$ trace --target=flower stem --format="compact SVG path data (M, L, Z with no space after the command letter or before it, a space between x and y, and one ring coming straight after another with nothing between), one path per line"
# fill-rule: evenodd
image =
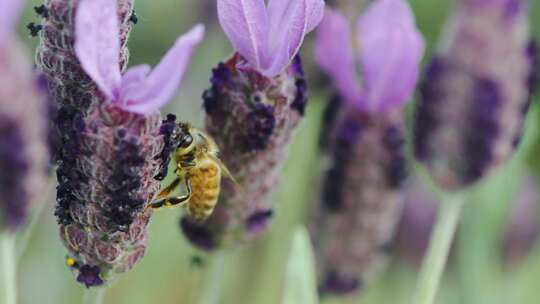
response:
M17 266L20 262L21 258L25 251L29 241L32 236L35 229L43 212L46 208L50 206L51 200L54 200L54 196L50 195L54 192L51 190L55 189L56 181L56 176L50 177L47 186L46 193L42 196L46 198L44 202L39 202L32 205L37 206L31 211L30 218L26 226L22 231L18 233L18 238L16 252L16 256Z
M208 284L200 289L203 291L200 296L199 304L216 304L220 303L220 299L222 287L225 262L225 255L226 255L224 250L219 251L215 252L211 259L211 263L203 281L203 284Z
M459 220L464 199L462 194L454 193L456 194L442 194L437 220L436 224L431 236L428 250L425 255L418 279L416 292L413 299L413 303L418 304L433 304L448 257L452 242Z
M106 287L101 287L99 288L90 288L84 291L83 304L102 304L106 291Z
M16 304L16 272L15 249L15 234L7 233L3 233L0 237L2 252L2 267L4 288L2 293L4 294L4 298L5 304Z

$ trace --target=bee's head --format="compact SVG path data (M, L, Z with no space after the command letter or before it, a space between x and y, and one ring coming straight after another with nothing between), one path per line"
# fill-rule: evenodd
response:
M195 147L195 140L191 131L191 125L184 123L179 123L176 136L177 148L176 153L180 155L184 155L192 152Z

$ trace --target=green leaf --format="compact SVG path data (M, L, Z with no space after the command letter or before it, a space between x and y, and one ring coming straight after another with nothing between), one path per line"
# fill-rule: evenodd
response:
M292 244L287 264L285 285L284 292L283 304L318 304L317 284L315 266L315 261L309 235L305 227L302 226L295 229L292 240Z

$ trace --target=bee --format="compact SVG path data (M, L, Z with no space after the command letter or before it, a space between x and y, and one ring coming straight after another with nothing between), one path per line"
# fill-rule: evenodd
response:
M222 175L229 178L237 185L237 183L227 168L218 157L219 150L217 145L213 139L208 134L185 123L179 123L171 136L178 143L173 158L176 163L176 167L175 171L176 177L171 183L158 193L157 198L148 206L153 209L159 209L163 207L186 206L189 214L194 220L203 221L207 219L212 213L217 203L220 192ZM170 197L169 194L179 187L183 180L185 184L186 194L179 196L174 196Z

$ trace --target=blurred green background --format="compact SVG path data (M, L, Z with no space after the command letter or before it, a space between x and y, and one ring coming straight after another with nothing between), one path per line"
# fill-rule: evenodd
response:
M318 173L316 149L320 116L328 95L311 85L311 103L305 120L299 129L283 174L283 184L275 194L277 216L270 232L264 238L252 245L242 247L224 254L225 266L220 280L222 289L219 295L212 288L211 271L212 259L189 245L180 233L178 222L182 210L178 209L155 213L150 225L150 239L146 256L134 270L119 279L106 294L105 303L200 303L202 294L206 296L216 295L222 304L272 304L281 303L285 283L286 264L293 228L305 220L306 209L317 193L314 175ZM500 262L500 239L508 208L521 173L526 168L540 173L540 160L537 156L540 146L540 112L536 101L528 117L525 139L518 152L508 165L473 190L465 209L456 249L451 259L437 303L540 303L540 248L532 252L529 258L513 269L505 269ZM131 64L146 63L155 64L172 44L176 37L189 29L194 23L202 22L207 25L207 36L196 54L177 97L165 110L174 113L200 127L203 115L200 95L207 86L211 68L232 51L215 18L215 0L138 0L135 7L140 21L134 28L129 45L131 50ZM19 287L20 303L62 304L80 303L84 288L77 284L64 263L65 251L58 238L56 222L52 214L54 199L49 195L46 212L42 214L19 267ZM386 273L367 287L360 297L356 296L345 299L325 298L322 303L409 303L418 269L395 258ZM450 0L411 0L417 19L417 23L428 42L428 51L432 50L452 3ZM41 1L31 1L20 24L20 35L33 52L38 39L29 36L25 27L28 22L38 20L31 9ZM535 0L532 7L535 36L540 38L540 2ZM302 50L306 65L313 65L311 58L312 35ZM202 257L202 263L192 263L195 256ZM308 75L315 80L318 75Z

